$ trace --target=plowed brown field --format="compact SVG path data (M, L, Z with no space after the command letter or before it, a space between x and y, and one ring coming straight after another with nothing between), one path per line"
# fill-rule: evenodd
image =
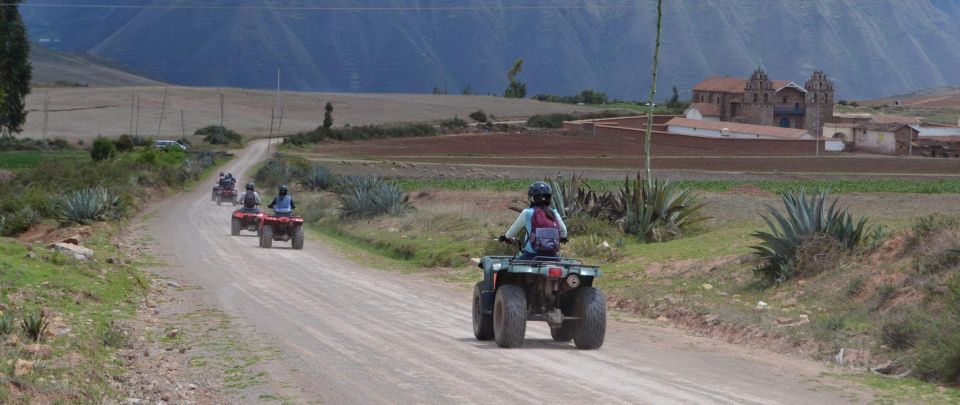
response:
M529 133L525 134L480 134L323 144L314 147L314 155L330 159L335 157L352 158L385 159L395 161L475 165L559 167L574 168L631 168L642 167L642 145L639 139L623 138L600 138L582 135L564 135L553 133ZM653 145L654 166L659 169L732 172L799 173L849 173L891 175L910 174L948 176L960 175L960 159L909 158L869 155L849 155L816 157L710 156L710 151L664 145Z

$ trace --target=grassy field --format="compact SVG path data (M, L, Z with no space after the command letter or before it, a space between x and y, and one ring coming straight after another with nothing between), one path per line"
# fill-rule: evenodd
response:
M16 169L34 167L38 165L45 160L56 160L62 162L71 162L89 160L90 156L89 152L82 150L69 150L67 151L10 151L0 152L0 169Z
M6 314L21 320L25 314L36 314L42 309L47 313L48 329L52 334L43 337L40 342L53 348L51 358L36 357L26 352L25 346L30 340L19 327L5 337L9 343L14 335L24 344L16 345L5 344L0 350L0 364L8 365L4 372L14 385L0 384L0 403L47 403L55 401L98 403L121 394L112 392L110 385L113 376L123 372L118 361L110 356L114 349L125 344L125 336L121 326L124 319L131 317L150 283L137 269L138 263L120 263L120 254L110 240L120 230L118 225L106 225L97 228L83 243L96 252L92 260L79 260L67 255L44 250L43 245L32 245L28 248L6 239L0 239L0 287ZM12 364L19 358L33 363L33 373L15 377Z
M724 192L747 186L773 193L804 190L825 190L835 194L858 193L894 193L917 194L960 194L960 180L879 180L825 180L765 181L677 181L680 185L704 192ZM410 178L396 178L392 180L408 191L418 191L434 189L467 191L469 190L504 191L524 190L534 179L471 179L437 178L424 179ZM608 191L623 188L623 180L586 180L588 184L596 191Z

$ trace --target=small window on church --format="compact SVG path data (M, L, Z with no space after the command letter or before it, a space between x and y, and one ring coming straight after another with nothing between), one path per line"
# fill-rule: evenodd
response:
M755 92L755 94L753 94L753 103L757 103L758 101L758 96Z
M817 103L818 101L817 94L815 93L813 93L813 103Z
M704 100L704 95L701 94L700 97L700 102L703 102Z
M765 93L763 97L763 101L764 103L768 103L769 101L768 96L769 95Z

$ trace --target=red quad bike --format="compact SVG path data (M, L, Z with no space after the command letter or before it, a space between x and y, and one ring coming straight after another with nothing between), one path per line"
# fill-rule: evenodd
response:
M303 218L298 216L268 216L263 217L261 221L260 234L260 247L265 248L271 248L273 241L292 241L292 248L296 250L302 249L304 241Z
M261 223L266 214L259 212L245 212L241 210L235 210L232 215L231 222L231 235L238 236L242 230L253 232L255 232L259 237L261 229Z
M220 187L218 191L217 190L216 201L218 206L223 202L230 202L231 204L236 205L237 194L235 189L230 187Z

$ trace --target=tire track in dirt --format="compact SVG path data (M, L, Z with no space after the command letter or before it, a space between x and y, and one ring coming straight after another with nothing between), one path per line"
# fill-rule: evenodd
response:
M174 198L157 210L150 223L159 251L166 252L170 275L201 286L226 313L240 318L286 353L271 365L308 398L327 403L509 403L717 403L761 404L772 403L842 403L847 401L836 393L819 391L802 380L815 379L825 368L818 364L681 335L676 331L611 321L604 347L597 351L577 351L572 344L554 343L545 324L529 323L524 347L504 351L491 342L478 342L472 337L469 293L428 277L375 270L347 260L330 248L309 240L301 252L285 248L260 249L254 236L229 237L229 215L233 207L217 207L209 201L209 192L204 183L192 192ZM241 174L266 155L266 144L255 141L224 170Z

